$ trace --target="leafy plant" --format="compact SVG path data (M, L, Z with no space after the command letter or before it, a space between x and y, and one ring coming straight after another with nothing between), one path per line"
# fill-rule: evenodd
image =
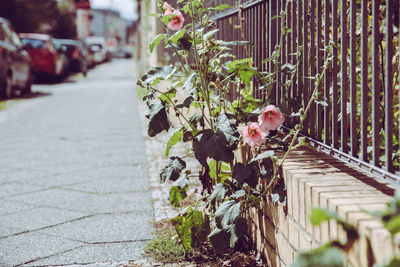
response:
M169 155L173 146L180 142L191 142L194 157L202 166L199 178L203 188L202 192L204 196L197 201L195 207L188 207L172 220L182 245L187 251L208 239L218 254L230 247L235 249L246 237L248 224L244 214L250 207L258 206L263 197L271 197L274 202L286 205L286 192L284 181L280 176L283 163L292 149L305 143L297 140L305 119L311 106L318 98L317 89L313 92L307 105L294 113L298 122L290 133L284 137L275 130L284 122L291 119L290 112L284 112L285 108L275 107L267 97L266 104L254 98L252 94L253 90L263 90L268 97L272 86L276 81L277 74L281 72L290 75L290 79L283 85L289 88L300 66L280 62L280 45L277 45L271 58L264 60L273 62L275 70L271 73L263 72L254 67L251 58L237 59L230 53L232 46L247 46L248 42L238 41L228 42L215 39L215 35L218 31L214 22L210 18L213 12L229 8L228 5L205 7L203 0L179 0L180 9L176 9L165 3L157 3L162 14L155 14L165 26L165 31L154 38L149 47L152 52L157 46L162 44L173 51L177 59L177 64L152 68L136 83L146 91L143 100L148 104L149 136L154 136L164 131L168 132L165 155ZM173 206L179 207L181 202L186 196L189 184L188 170L182 156L172 155L161 172L160 177L161 182L172 181L169 199ZM280 161L274 155L273 150L266 150L264 144L274 145L274 149L281 149L287 152ZM331 60L330 56L326 61L321 71L313 80L317 88ZM245 162L238 162L237 154L248 150ZM282 22L281 43L289 30ZM261 178L269 182L266 188L262 189L258 186ZM232 102L229 97L234 89L239 97ZM191 23L184 24L183 12L191 18ZM301 61L301 46L296 53L297 62ZM163 88L159 86L161 81L168 81L168 86ZM281 18L285 21L286 12L281 12ZM260 88L253 88L256 80Z

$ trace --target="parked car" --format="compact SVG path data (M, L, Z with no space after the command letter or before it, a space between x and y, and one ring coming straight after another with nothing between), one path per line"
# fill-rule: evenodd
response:
M68 63L68 59L64 53L60 44L49 35L45 34L27 33L21 33L20 36L25 49L27 50L32 60L33 69L34 73L38 75L49 76L53 78L61 78L65 76L67 72Z
M0 17L0 96L4 99L10 98L13 94L13 90L17 89L25 93L30 93L33 78L31 60L27 52L23 49L23 45L17 34L8 20Z
M74 40L66 39L57 39L63 49L64 53L65 53L69 60L68 70L72 72L82 72L85 77L87 73L87 67L86 56L87 52L84 47L82 43L82 42Z
M84 41L86 44L88 48L89 53L93 56L93 64L99 64L105 62L107 59L107 55L108 49L107 42L105 38L100 36L89 36L91 37L86 37Z
M132 47L128 45L127 46L123 46L119 47L117 54L117 57L120 58L125 58L127 59L132 58Z

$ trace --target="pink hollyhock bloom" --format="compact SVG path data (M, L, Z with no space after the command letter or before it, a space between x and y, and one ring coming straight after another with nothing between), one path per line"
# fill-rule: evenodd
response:
M263 109L262 113L258 118L258 120L262 130L265 131L270 130L274 130L279 126L285 121L285 117L278 111L274 105L269 105Z
M168 28L171 30L180 30L183 26L184 22L184 18L182 14L179 10L174 10L171 14L175 15L171 20L168 25ZM168 9L167 11L164 13L167 13Z
M261 130L261 128L259 124L255 122L251 122L253 123L248 123L248 125L242 130L242 134L244 138L244 141L250 146L258 146L264 143L267 135L267 133Z
M173 9L167 2L164 2L163 7L165 9L164 16L166 16L172 14L174 10Z

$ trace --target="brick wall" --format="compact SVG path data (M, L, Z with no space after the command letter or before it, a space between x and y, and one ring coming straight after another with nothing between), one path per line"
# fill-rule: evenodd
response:
M373 262L382 263L392 258L395 249L390 234L379 221L373 218L363 211L373 211L385 209L393 193L393 189L387 184L379 183L371 177L359 172L328 156L310 149L294 150L283 164L284 178L287 190L287 207L272 204L270 200L266 199L261 203L261 209L252 208L249 212L249 230L251 238L258 250L266 260L270 266L289 266L294 259L297 252L311 249L331 239L344 238L345 234L334 221L327 222L318 227L312 226L308 219L311 212L312 207L322 207L337 212L340 217L357 226L361 234L361 238L355 245L347 258L350 265L363 267L372 266ZM281 158L283 154L276 153Z

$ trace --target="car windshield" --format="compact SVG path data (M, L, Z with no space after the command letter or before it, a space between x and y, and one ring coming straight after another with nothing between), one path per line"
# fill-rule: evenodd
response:
M30 49L44 49L46 46L46 42L43 40L37 39L25 38L21 38L21 40L24 46Z

